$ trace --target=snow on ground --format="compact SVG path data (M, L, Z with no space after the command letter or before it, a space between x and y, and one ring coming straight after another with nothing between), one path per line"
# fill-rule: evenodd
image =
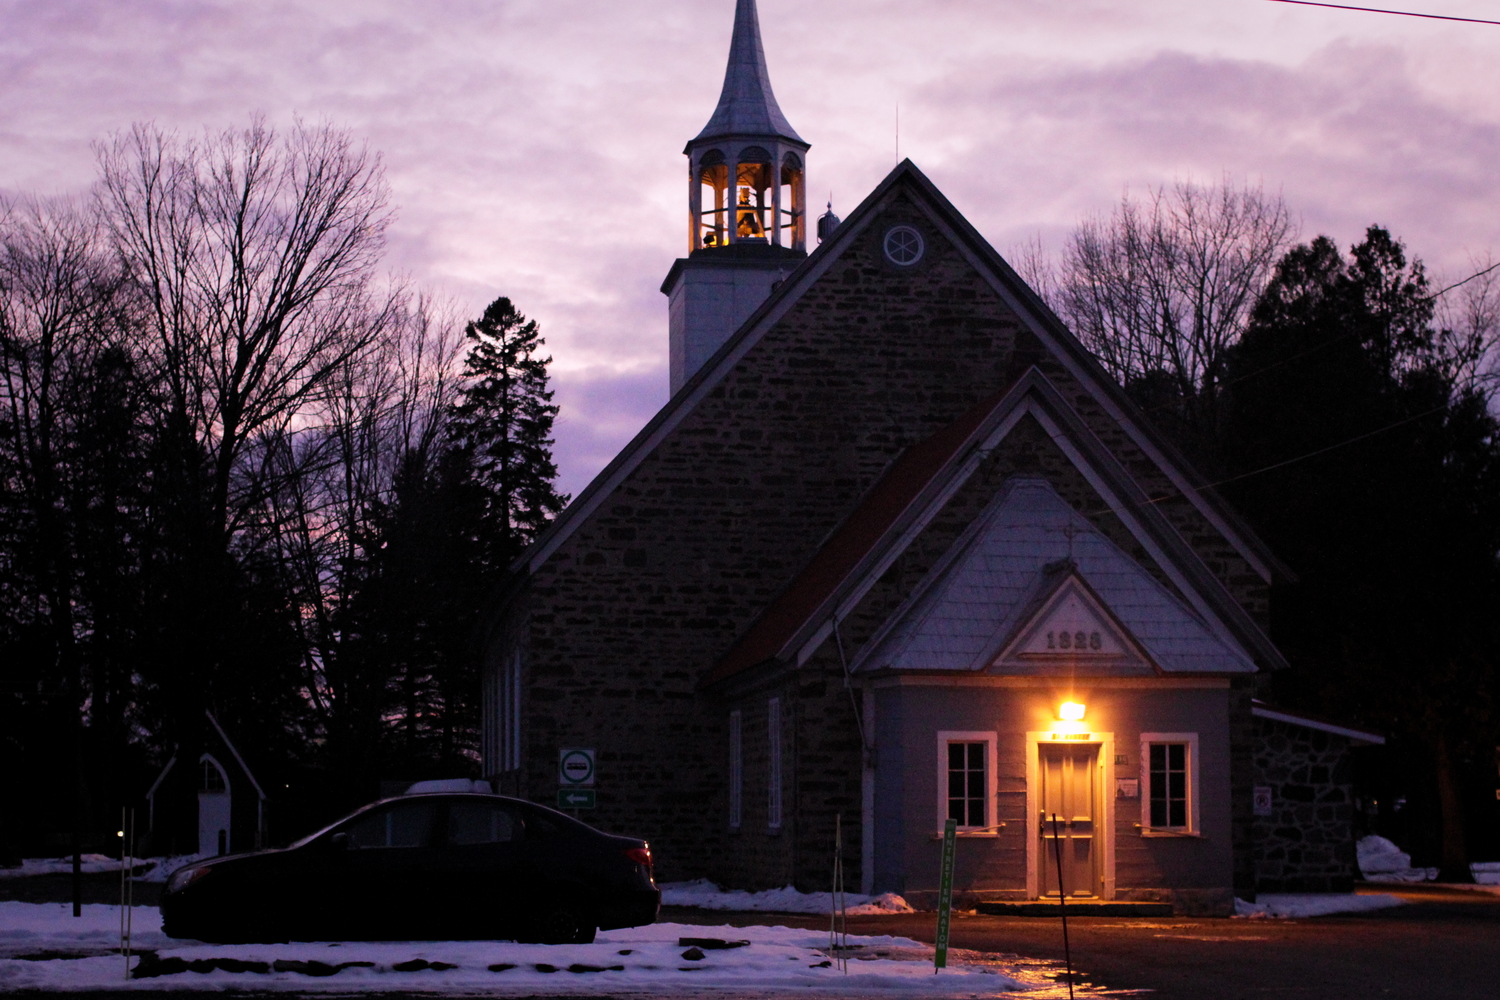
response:
M1251 904L1237 898L1235 916L1254 918L1302 918L1374 910L1404 905L1404 901L1395 896L1387 894L1356 895L1352 894L1275 894L1263 893L1257 895L1257 902Z
M137 881L163 883L168 879L173 872L180 868L199 861L209 859L217 855L211 854L193 854L169 856L161 858L153 859L155 863L153 868L141 875L136 877Z
M165 938L155 908L137 907L132 916L134 949L148 953L130 960L143 988L414 992L493 991L603 993L621 990L777 989L792 988L861 996L909 993L931 996L966 996L1029 989L1046 983L1035 976L1012 977L997 964L970 953L935 977L929 947L902 936L851 936L847 975L827 957L828 933L780 927L714 927L666 923L601 933L592 945L524 945L507 942L373 942L213 945ZM118 954L120 910L115 906L89 905L76 920L69 905L0 902L0 989L86 990L117 987L125 981L125 959ZM681 938L715 939L721 943L748 942L740 947L693 947Z
M0 868L0 879L25 877L72 872L72 856L59 858L24 859L20 867L8 868ZM80 872L90 874L108 872L119 872L122 860L99 854L82 854L80 858ZM151 863L146 859L137 858L134 865L143 865Z
M1401 851L1397 845L1385 838L1373 835L1360 838L1356 846L1358 867L1367 881L1396 883L1429 881L1436 878L1437 870L1432 868L1412 868L1410 854Z
M1431 867L1413 868L1409 855L1388 839L1372 835L1360 839L1356 844L1358 866L1365 879L1371 882L1397 883L1430 882L1437 878L1439 869ZM1476 883L1483 885L1500 885L1500 862L1474 862L1469 867Z
M756 892L741 890L725 891L706 879L660 884L663 905L687 906L713 910L738 911L766 911L788 913L829 914L833 905L831 893L802 893L792 887ZM849 893L844 898L850 915L871 915L914 912L902 897L893 893L871 896Z
M1495 886L1500 886L1500 862L1477 862L1470 865L1471 870L1476 882L1482 885Z

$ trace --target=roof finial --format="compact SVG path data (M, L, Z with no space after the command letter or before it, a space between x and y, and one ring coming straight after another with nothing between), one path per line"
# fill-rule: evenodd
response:
M818 220L817 229L817 237L820 244L831 237L841 222L840 218L833 212L831 202L831 192L826 211Z
M777 103L770 84L761 37L755 0L737 0L732 42L721 96L712 117L697 139L731 135L760 136L778 136L798 142L803 142L786 120Z

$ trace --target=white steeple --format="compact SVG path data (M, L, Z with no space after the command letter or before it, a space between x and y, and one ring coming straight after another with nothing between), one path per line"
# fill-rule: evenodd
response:
M670 299L671 390L674 394L769 294L773 284L806 255L807 222L804 156L810 147L791 127L777 103L769 79L755 0L737 0L730 52L719 101L705 128L683 149L689 160L689 257L677 261L661 289Z
M806 146L786 120L777 103L770 83L760 31L755 0L737 0L736 17L724 82L718 104L710 120L694 141L732 136L776 136Z

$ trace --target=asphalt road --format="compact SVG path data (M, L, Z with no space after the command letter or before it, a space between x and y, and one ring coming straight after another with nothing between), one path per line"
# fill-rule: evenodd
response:
M1361 892L1394 892L1409 905L1367 913L1294 920L1158 918L1151 919L1069 918L1069 931L1074 965L1093 987L1092 994L1142 990L1156 1000L1262 1000L1289 997L1329 1000L1487 1000L1500 997L1500 895L1471 891L1379 886ZM1056 919L954 915L952 946L1060 962L1064 958L1061 929ZM934 939L932 914L850 917L850 932L899 934L930 942ZM785 917L747 919L735 914L728 923L779 923L825 928L827 919ZM725 917L674 909L662 919L723 924Z

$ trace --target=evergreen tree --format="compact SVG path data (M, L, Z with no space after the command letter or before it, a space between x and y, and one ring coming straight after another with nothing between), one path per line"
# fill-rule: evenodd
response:
M1300 578L1277 586L1272 633L1295 667L1276 680L1278 698L1372 726L1425 748L1442 812L1443 878L1468 881L1456 765L1461 756L1494 746L1500 722L1495 713L1500 592L1500 432L1481 392L1457 379L1453 338L1433 325L1433 297L1420 262L1408 263L1401 244L1374 226L1346 260L1326 236L1285 255L1230 360L1226 382L1230 389L1222 454L1233 481L1225 491Z
M501 572L569 500L554 489L557 470L551 455L553 421L559 410L548 387L547 367L552 358L537 355L543 343L537 323L522 316L505 296L492 301L480 318L466 326L465 337L472 343L465 361L464 378L468 380L452 418L451 438L469 463L476 479L487 491L483 538L485 561L492 571Z

